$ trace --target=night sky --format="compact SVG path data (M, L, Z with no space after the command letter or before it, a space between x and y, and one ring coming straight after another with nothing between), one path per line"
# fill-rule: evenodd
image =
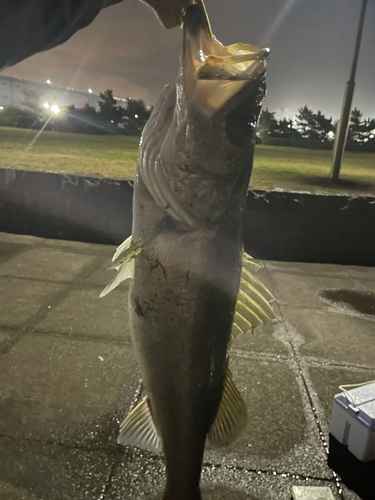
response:
M264 106L276 112L276 117L289 117L296 113L298 108L306 104L315 111L319 109L327 116L337 118L340 112L345 84L348 79L352 60L361 4L361 0L205 0L215 36L224 44L239 42L267 45L272 49L268 67L268 95ZM179 28L167 31L161 26L150 8L136 0L123 0L123 2L103 10L90 26L78 32L67 42L61 46L36 55L17 65L1 72L7 75L42 82L50 79L54 84L85 90L91 87L96 94L110 87L116 96L144 99L147 104L153 104L165 84L174 80L177 74L179 54L182 36ZM369 0L356 79L356 88L353 105L358 107L366 117L375 117L375 0Z

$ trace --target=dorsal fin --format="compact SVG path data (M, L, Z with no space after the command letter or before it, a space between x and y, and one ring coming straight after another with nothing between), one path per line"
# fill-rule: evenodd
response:
M129 414L120 426L120 433L117 440L119 444L132 446L132 445L158 453L162 451L162 444L154 423L147 396L129 413Z
M149 232L146 236L142 237L134 242L132 236L126 239L117 249L112 259L112 263L108 269L116 269L117 273L114 279L101 293L99 297L102 298L114 289L123 281L133 278L134 268L134 258L142 252L146 244L150 243L166 226L168 222L168 218L164 218L158 225Z
M247 418L247 412L245 404L240 394L233 381L232 375L228 367L224 385L224 389L222 398L216 418L207 437L207 444L215 448L229 446L241 433L246 426Z

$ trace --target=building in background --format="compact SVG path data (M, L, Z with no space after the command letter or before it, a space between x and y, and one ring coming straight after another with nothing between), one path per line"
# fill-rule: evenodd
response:
M74 105L77 108L82 108L86 103L93 107L99 112L99 107L98 103L99 95L93 93L91 89L84 91L56 86L48 80L46 83L41 83L0 75L0 106L14 106L22 108L51 107L55 105L59 107ZM119 106L126 107L127 99L121 98L116 98Z

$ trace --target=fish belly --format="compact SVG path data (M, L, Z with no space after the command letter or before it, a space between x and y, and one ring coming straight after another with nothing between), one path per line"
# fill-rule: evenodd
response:
M133 339L154 421L162 442L166 460L167 480L165 498L172 500L194 500L200 498L199 481L206 437L214 420L221 400L227 364L227 353L239 281L241 247L238 226L230 220L215 228L188 230L175 226L168 226L150 242L135 260L134 276L130 291L130 316ZM156 206L152 208L152 200L145 191L139 179L136 186L134 210L134 231L140 235L149 229L149 225L156 224L159 212ZM154 213L154 222L147 215Z

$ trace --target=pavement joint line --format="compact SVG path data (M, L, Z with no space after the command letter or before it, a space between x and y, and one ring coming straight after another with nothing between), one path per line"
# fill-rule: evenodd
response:
M112 486L112 481L115 474L115 471L117 467L117 465L119 465L121 461L121 456L117 456L111 468L103 485L102 491L99 497L98 496L98 500L105 500L105 498L109 492Z
M96 258L93 263L89 264L82 269L80 273L76 276L75 281L84 279L87 277L91 276L93 272L100 268L102 266L104 266L104 262L108 260L108 257L100 256L96 256Z
M255 474L260 475L267 475L275 477L281 477L285 478L289 477L294 479L298 479L306 481L310 481L335 482L331 479L313 476L308 476L291 472L281 472L274 469L253 469L241 466L231 465L216 463L204 462L203 467L209 468L233 470L239 472L246 472Z
M41 306L38 311L37 311L26 321L21 325L21 328L26 331L32 330L33 325L39 322L45 318L50 308L57 306L60 302L70 294L71 290L67 286L63 286L62 289L49 297L47 297L46 303Z
M24 331L20 326L0 323L0 331L6 331L10 330L13 332L18 332L23 333Z
M34 248L35 245L22 245L26 248L20 248L19 251L15 251L10 255L1 259L0 262L0 264L6 263L7 262L15 257L16 257L25 253L31 249Z
M126 339L126 337L121 338L115 337L111 337L93 336L81 334L73 333L51 332L46 330L32 329L24 333L39 335L53 336L60 337L67 337L73 339L107 342L110 343L117 343L129 345L133 345L130 339Z
M232 355L243 358L250 359L268 359L274 361L290 361L292 358L292 356L284 355L278 355L273 353L261 352L247 351L236 349L230 349L229 353Z
M353 276L349 274L349 272L344 270L339 272L345 272L347 276L344 276L338 272L338 274L326 272L328 273L320 272L309 273L303 272L295 272L288 270L283 271L285 270L268 269L267 267L267 271L271 273L286 274L291 274L294 276L309 276L314 277L314 276L326 278L336 278L349 279L347 278L353 279ZM266 268L266 266L263 267Z
M18 331L18 335L17 333L13 338L9 339L3 343L0 347L0 358L8 353L13 349L15 345L17 345L20 340L25 337L27 333L26 332Z
M13 436L4 434L0 434L0 439L8 439L18 443L24 443L45 446L55 446L71 450L76 450L81 451L87 453L99 451L109 451L123 455L121 448L117 447L109 446L105 447L101 446L85 447L84 446L72 445L65 443L48 439L44 441L40 439L32 438L34 439L26 438L20 438Z
M65 253L74 253L74 254L103 257L107 256L107 258L110 257L110 253L100 252L85 251L81 249L57 244L53 246L48 245L45 241L35 243L32 247L37 247L41 249L44 249L53 251L57 251ZM113 248L114 252L116 248L116 245L109 245L107 246ZM75 243L83 243L78 241ZM66 240L61 240L64 241Z
M277 303L279 306L292 308L297 309L319 310L319 311L322 310L328 312L337 312L337 310L333 310L333 308L327 305L325 306L319 306L321 307L313 306L301 305L289 303L283 303L277 300Z
M323 358L318 358L307 356L302 356L304 359L307 365L313 367L317 366L325 368L338 368L349 369L352 371L375 371L375 366L366 365L362 365L353 363L338 362L327 360Z
M290 346L294 355L296 364L297 364L299 375L305 388L306 394L308 398L309 404L314 417L315 423L319 433L319 437L322 444L325 453L328 457L329 453L329 449L327 441L324 435L323 429L313 399L302 367L301 360L296 349L291 341L289 339ZM333 474L334 479L337 492L341 499L344 499L342 492L342 487L341 482L339 477L334 470L330 468Z
M362 365L342 362L332 362L324 358L318 358L300 355L299 358L304 360L304 364L313 367L317 366L325 368L342 368L354 371L375 371L375 366ZM287 362L293 360L293 355L277 355L273 353L264 352L246 351L239 349L230 349L229 354L246 359L268 359L272 361L278 361Z
M40 278L33 278L22 276L18 276L6 274L1 274L0 279L3 278L18 280L33 281L40 283L53 284L61 284L65 285L79 289L84 288L99 288L97 289L103 288L104 285L100 285L93 283L83 283L85 282L78 283L75 281L79 278L75 278L71 280L48 280Z

